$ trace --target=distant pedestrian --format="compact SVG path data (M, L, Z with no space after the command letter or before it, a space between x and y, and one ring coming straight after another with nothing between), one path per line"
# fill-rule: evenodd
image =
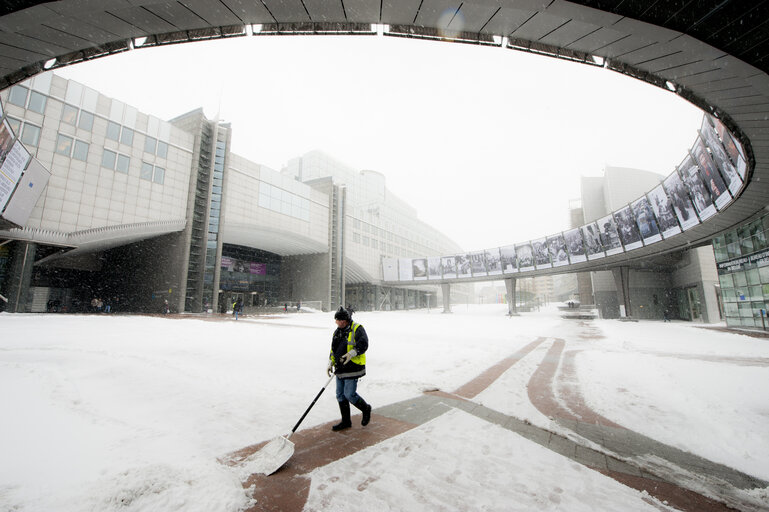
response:
M669 322L670 320L669 316L669 312L666 308L663 313L663 322Z
M334 316L337 327L333 334L330 354L327 368L327 372L329 376L334 372L336 376L336 397L339 405L341 416L341 422L333 426L331 430L338 431L351 427L350 410L350 404L362 411L362 426L369 424L372 408L357 392L358 379L364 376L366 372L366 353L369 343L367 334L362 325L352 321L351 314L341 306Z
M287 312L288 308L288 307L287 303L284 303L284 312Z
M242 299L238 299L233 305L233 314L235 318L235 320L238 320L238 315L242 312L243 304Z
M169 314L170 312L170 308L169 303L167 299L164 299L163 308L162 310L163 314Z

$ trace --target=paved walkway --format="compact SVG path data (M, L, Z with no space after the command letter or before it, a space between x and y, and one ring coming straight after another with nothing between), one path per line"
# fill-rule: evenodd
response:
M413 399L376 408L369 426L331 434L329 423L298 431L290 438L295 444L295 453L286 465L272 476L252 475L243 484L246 488L253 485L258 503L250 511L255 512L280 511L284 512L301 511L309 494L311 471L407 431L456 408L503 427L635 489L642 490L680 510L695 512L738 510L749 511L769 510L766 506L738 491L769 487L769 483L654 440L616 424L589 408L579 393L574 362L577 349L566 350L568 343L564 339L539 337L454 392L429 392ZM544 344L550 346L528 384L529 399L536 408L571 434L565 437L478 404L472 400L519 361ZM221 462L235 465L262 447L264 442L225 456Z

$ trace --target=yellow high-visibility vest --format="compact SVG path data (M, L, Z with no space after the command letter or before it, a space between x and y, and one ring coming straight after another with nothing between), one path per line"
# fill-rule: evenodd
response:
M360 324L352 322L352 328L348 334L347 347L347 352L355 348L354 336L355 332L360 325ZM365 354L359 354L350 360L357 365L366 365L366 358Z

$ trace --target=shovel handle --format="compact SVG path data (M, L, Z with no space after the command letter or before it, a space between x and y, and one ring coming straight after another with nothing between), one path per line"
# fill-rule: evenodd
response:
M304 413L293 428L290 435L294 433L305 418L311 409L315 404L321 395L325 390L331 381L334 377L333 373L324 385L317 394L312 402L305 411Z

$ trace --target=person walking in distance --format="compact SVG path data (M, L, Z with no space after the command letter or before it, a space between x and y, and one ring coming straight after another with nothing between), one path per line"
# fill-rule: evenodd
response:
M336 396L342 417L341 422L333 426L331 430L338 431L351 427L350 410L350 403L362 412L362 419L361 424L365 427L370 421L372 407L357 393L358 379L364 376L366 372L366 358L365 353L368 348L368 338L365 330L362 325L352 321L351 315L347 310L340 306L334 316L337 327L333 334L330 354L327 369L327 373L330 377L333 371L336 376Z

